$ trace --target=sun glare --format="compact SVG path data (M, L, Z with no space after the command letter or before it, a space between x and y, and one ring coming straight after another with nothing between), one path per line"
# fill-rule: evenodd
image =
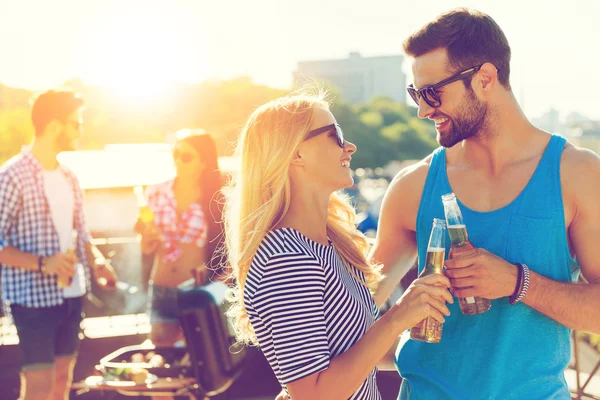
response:
M176 82L186 79L180 75L187 67L181 63L186 58L184 52L190 52L184 30L179 29L176 20L166 15L156 14L136 15L134 19L131 15L110 16L110 21L104 20L94 32L94 36L90 38L89 48L94 49L94 65L88 65L89 74L97 84L111 88L114 92L125 99L140 102L155 102L165 90Z

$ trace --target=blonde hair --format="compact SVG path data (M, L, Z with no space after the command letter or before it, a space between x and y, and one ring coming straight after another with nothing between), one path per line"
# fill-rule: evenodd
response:
M280 223L288 211L292 195L288 172L295 150L304 139L312 122L314 108L330 109L323 92L317 95L299 94L274 100L258 108L250 117L241 133L236 152L241 161L238 176L234 176L229 185L225 210L225 224L228 258L236 285L229 293L229 300L233 303L227 314L232 320L238 341L245 344L257 344L256 336L245 309L243 294L247 275L255 254L266 234ZM347 197L337 192L330 197L328 210L327 233L345 264L352 265L364 273L365 280L357 279L371 290L381 278L380 267L369 263L366 259L368 245L365 236L354 227L356 214ZM349 272L356 276L350 267Z

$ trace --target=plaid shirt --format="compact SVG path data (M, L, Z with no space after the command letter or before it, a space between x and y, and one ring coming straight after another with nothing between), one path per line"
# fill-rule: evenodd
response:
M0 251L8 246L12 246L24 252L45 256L51 256L60 252L59 237L54 225L45 193L42 166L28 148L24 147L22 152L0 167ZM47 276L38 271L31 271L0 264L2 276L2 298L4 302L17 304L27 307L48 307L63 304L63 289L58 287L54 276ZM74 204L74 227L78 234L76 254L83 265L87 265L84 243L91 241L85 225L83 210L83 194L75 175L63 165L59 166L73 188ZM88 293L90 290L90 270L85 267Z
M165 261L177 261L181 256L181 251L179 243L193 243L199 247L205 247L207 240L208 228L204 213L200 204L196 202L191 204L184 212L178 215L176 199L173 190L173 179L169 181L149 186L147 190L148 205L155 215L155 225L160 233L164 243L163 253Z

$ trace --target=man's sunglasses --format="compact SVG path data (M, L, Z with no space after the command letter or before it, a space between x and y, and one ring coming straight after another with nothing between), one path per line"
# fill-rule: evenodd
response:
M343 149L345 146L345 141L343 132L339 124L331 124L309 131L305 139L306 140L310 139L322 133L328 132L334 130L335 130L336 134L337 144Z
M76 130L80 130L82 126L82 122L80 120L74 121L75 120L70 120L66 122L72 125Z
M175 160L179 159L182 163L186 164L192 161L196 158L196 155L190 152L181 151L176 149L174 150L173 151L173 156L174 160Z
M465 79L470 77L480 70L484 64L469 68L459 72L433 85L425 86L417 90L411 83L407 88L408 92L418 106L420 97L430 106L434 108L439 108L441 105L441 100L437 90L444 86L459 80Z

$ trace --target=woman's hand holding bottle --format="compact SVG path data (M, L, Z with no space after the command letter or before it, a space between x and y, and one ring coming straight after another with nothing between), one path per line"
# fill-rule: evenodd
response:
M434 274L416 279L405 291L402 296L388 312L394 313L394 319L401 331L411 328L427 317L430 316L442 323L444 322L444 316L449 316L450 312L445 303L454 303L452 296L448 290L451 286L449 279L443 275Z

